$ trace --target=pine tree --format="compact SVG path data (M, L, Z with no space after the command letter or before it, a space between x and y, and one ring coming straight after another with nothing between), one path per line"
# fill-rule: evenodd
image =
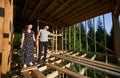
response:
M100 44L104 45L105 44L104 41L105 43L104 39L105 35L104 37L104 31L105 33L103 26L102 27L102 22L100 18L99 16L97 23L97 27L96 36L96 41L98 41L100 43L96 45L97 47L96 46L97 52L103 53L104 51L104 47L99 45Z
M88 35L90 38L94 39L94 29L91 18L90 20L87 21L88 27L89 28ZM88 46L89 46L88 50L92 52L96 51L95 50L94 45L95 47L94 42L94 41L88 38Z

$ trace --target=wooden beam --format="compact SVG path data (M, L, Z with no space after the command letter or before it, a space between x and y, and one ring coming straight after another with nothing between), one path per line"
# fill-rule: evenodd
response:
M61 8L59 8L49 16L51 18L53 16L66 6L70 1L71 3L71 0L69 0L61 6L59 7Z
M81 64L79 65L84 65L84 66L98 70L107 74L117 76L115 77L120 77L120 67L113 65L108 64L96 61L90 60L83 58L73 56L69 55L65 55L64 53L64 55L60 55L60 56L57 54L53 54L55 55L51 55L65 60L66 60L76 63Z
M21 18L23 18L25 11L25 10L27 6L27 2L28 4L29 0L26 0L25 3L22 14L21 13Z
M12 27L11 23L12 24L13 23L12 20L13 18L12 17L13 11L12 13L13 9L13 0L8 1L10 0L3 0L5 4L3 5L5 6L4 9L4 26L2 32L3 30L3 34L2 47L3 47L2 50L2 60L1 58L2 62L1 64L2 64L1 68L2 76L0 77L7 78L9 77L10 68L11 58L11 47L12 49L11 44L12 44L11 39L12 35L11 37L12 33L12 30L11 32L12 29L11 30Z
M100 8L104 8L103 6L106 6L106 3L107 3L107 6L108 4L114 4L110 2L108 0L105 0L104 2L101 2L98 4L99 1L98 2L96 2L94 0L85 6L86 6L76 10L72 10L77 13L78 15L77 15L79 17L86 14L89 14L89 12L93 11L93 10L97 10L97 7L99 7L98 9L100 9ZM71 13L65 16L65 17L59 20L65 20L65 21L72 20L76 19L77 17L72 14L71 12ZM97 5L95 5L93 6L93 3L97 4ZM107 3L108 1L109 3ZM67 20L66 18L68 18ZM97 12L97 11L96 11ZM69 17L69 18L68 17ZM66 19L66 20L65 19Z
M119 21L118 17L119 19L119 17L115 15L114 14L113 12L112 14L113 26L113 30L114 38L113 36L114 42L114 48L116 57L120 64L120 47L119 49L120 45L120 28L119 24L120 26Z
M68 47L69 45L69 50L71 50L71 26L68 27L69 34L67 35L69 35L69 39L67 40L69 40Z
M80 5L84 2L86 2L84 0L78 1L80 0L74 0L77 2L73 3L73 5L63 11L62 10L62 14L61 12L58 14L59 15L54 18L56 19L58 18L61 17L67 13L70 13L68 12L72 9L70 8L74 8L79 5Z
M50 8L54 6L55 3L56 5L56 0L55 1L51 1L53 2L45 9L46 10L42 12L44 13L40 14L40 16L45 16L43 15L49 11L49 9L52 9Z
M25 71L27 72L23 72L22 74L24 78L32 78L31 73L30 75L29 71Z
M75 25L76 27L75 23L73 27L74 29L74 48L72 49L76 50L76 29Z
M85 76L84 76L72 71L58 66L51 64L47 64L47 66L51 67L58 70L59 71L67 74L73 76L71 77L80 78L89 78Z
M36 69L34 69L33 71L32 69L32 74L34 78L46 78L46 77L43 73Z
M112 8L108 6L114 5L112 4L114 3L110 3L102 5L97 9L89 11L89 13L85 13L81 16L77 17L73 17L71 18L64 21L66 22L70 21L69 24L76 23L80 22L93 17L106 13L112 11ZM71 19L71 21L69 20ZM103 7L104 7L104 8L103 9ZM108 9L105 9L106 8ZM82 20L82 18L83 18L83 19Z
M37 11L39 7L44 0L40 0L38 4L31 15L28 20L29 22L31 20Z
M116 6L115 4L114 11L114 15L115 15L119 16L120 12L119 10L120 8L120 0L116 0L117 4Z
M3 33L4 21L4 16L5 8L4 10L5 5L4 7L5 2L4 1L6 0L0 0L0 78L1 78L1 74L2 70L1 71L2 67L1 69L2 58L2 54L3 48L2 50L3 46L3 42L2 44L3 40Z
M32 67L23 68L22 67L21 72L24 72L32 70L37 69L37 66L30 66Z

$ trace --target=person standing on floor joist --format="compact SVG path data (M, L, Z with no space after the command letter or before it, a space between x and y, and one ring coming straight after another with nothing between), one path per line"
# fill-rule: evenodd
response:
M27 65L33 66L31 65L33 65L34 57L34 44L35 40L34 31L30 30L32 29L32 24L28 24L30 25L26 25L24 30L22 32L22 36L20 48L21 48L21 56L20 61L21 59L21 63L23 66L23 68L27 67Z
M45 25L47 26L44 26L44 28L39 30L38 34L36 38L36 44L38 47L38 39L39 41L39 47L38 60L38 66L40 66L41 55L42 53L43 47L44 45L44 61L43 59L44 63L47 63L46 59L48 46L48 38L49 34L51 36L63 36L60 34L54 34L48 31L49 27L50 26ZM40 35L40 39L39 37Z

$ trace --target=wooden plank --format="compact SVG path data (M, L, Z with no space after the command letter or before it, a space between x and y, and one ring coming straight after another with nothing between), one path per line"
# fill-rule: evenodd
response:
M35 70L32 70L32 74L34 78L46 78L46 76L41 72L37 69L33 69Z
M22 67L21 72L24 72L32 70L37 69L37 66L33 66L29 67L23 68Z
M47 66L51 67L58 70L59 71L67 74L72 76L76 78L88 78L88 77L81 75L75 72L71 71L67 69L65 69L61 67L51 64L47 64Z
M30 75L29 71L25 71L27 72L22 72L23 77L26 78L32 78L31 73Z
M59 56L58 54L54 54L53 56L66 60L76 63L81 64L79 65L83 65L87 67L95 69L108 74L110 75L114 75L115 76L120 77L120 67L108 64L104 63L91 60L87 60L89 59L75 57L68 55Z

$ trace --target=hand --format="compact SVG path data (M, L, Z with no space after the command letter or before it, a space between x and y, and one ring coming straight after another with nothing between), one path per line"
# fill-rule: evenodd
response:
M20 47L21 48L24 46L21 44Z
M62 36L62 34L59 34L59 36Z

